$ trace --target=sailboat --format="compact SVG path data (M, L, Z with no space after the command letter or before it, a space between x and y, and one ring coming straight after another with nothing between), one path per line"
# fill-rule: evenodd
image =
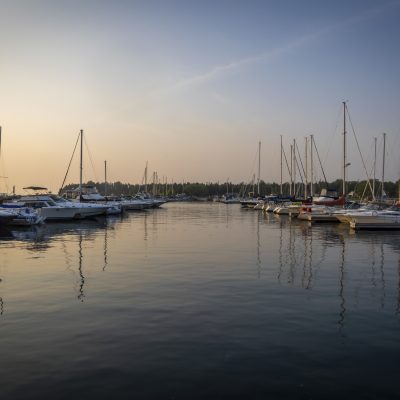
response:
M313 197L313 204L319 205L330 206L344 206L346 199L346 169L351 163L347 163L346 156L347 156L346 151L346 133L347 135L346 126L346 102L343 102L343 161L342 170L343 178L342 195L337 197L336 193L332 193L325 189L322 190L320 196L316 197Z
M254 187L255 175L253 175L253 192L249 193L249 197L240 201L242 208L251 209L262 210L264 205L264 201L259 197L260 195L260 178L261 156L261 142L259 142L258 145L258 164L257 187L257 194L255 194Z
M73 206L77 206L79 207L91 216L102 215L107 215L108 212L114 214L115 212L120 213L122 208L114 204L108 204L96 203L100 200L105 200L104 196L100 196L95 188L90 185L83 185L83 130L80 130L78 138L80 141L80 177L79 186L73 191L76 193L77 197L71 201L59 198L55 199L58 203L64 202L64 205ZM68 171L68 169L62 185L63 188Z

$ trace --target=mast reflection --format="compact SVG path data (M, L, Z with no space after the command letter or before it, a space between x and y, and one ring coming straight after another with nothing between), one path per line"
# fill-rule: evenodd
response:
M83 302L85 297L84 290L85 278L83 274L83 261L82 240L82 234L80 231L79 235L79 239L78 242L79 246L78 255L79 255L78 259L79 261L78 266L78 270L80 279L78 291L79 291L78 298L81 302Z
M0 296L0 315L3 315L4 311L4 302L2 296ZM0 277L0 283L2 283L2 279Z
M341 250L341 257L339 267L339 289L340 307L338 325L339 323L339 330L342 331L344 327L345 318L346 310L346 305L344 280L345 276L345 240L343 236L338 236L342 247Z
M108 249L108 227L106 224L104 231L104 245L103 250L104 262L102 270L105 271L107 267L108 263L107 251Z
M256 262L257 267L257 271L258 279L260 279L261 275L261 263L260 246L261 248L260 239L260 221L262 217L263 216L259 214L261 213L256 213L257 215L257 225L256 229L257 243L257 264Z
M386 288L385 279L384 266L385 262L384 247L383 242L381 242L380 247L380 268L381 286L382 290L381 295L381 307L384 308L386 295Z

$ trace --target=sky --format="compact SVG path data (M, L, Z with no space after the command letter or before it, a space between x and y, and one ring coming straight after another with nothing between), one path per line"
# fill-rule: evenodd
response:
M385 175L390 181L400 178L400 0L370 0L322 1L314 0L214 1L36 0L0 0L0 125L2 129L0 164L0 192L10 191L14 185L18 194L26 186L35 185L44 186L55 192L61 187L80 129L85 133L84 180L104 181L104 160L107 160L107 180L140 184L147 160L150 174L156 170L160 180L194 182L249 182L257 169L257 148L261 140L261 179L268 182L280 180L280 142L281 134L287 156L295 138L304 163L305 137L313 134L328 181L341 177L343 137L343 101L346 101L351 121L347 121L348 179L362 180L372 173L374 157L374 138L377 137L377 177L382 175L383 133L387 133ZM76 153L66 183L79 182L79 159ZM322 178L321 167L314 165L316 178ZM289 180L285 167L284 179Z

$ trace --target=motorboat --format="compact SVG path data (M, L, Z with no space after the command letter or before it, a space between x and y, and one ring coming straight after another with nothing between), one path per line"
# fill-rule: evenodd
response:
M228 194L223 195L221 200L219 201L225 204L239 204L240 202L240 198L238 198L235 194L231 193L226 193Z
M301 208L297 217L298 219L307 221L312 222L340 222L336 217L335 210L331 207L319 205L305 205Z
M107 207L103 206L91 207L93 206L83 205L67 201L54 195L32 195L28 196L23 196L10 202L3 203L3 207L8 208L16 208L27 207L35 209L40 209L41 214L47 221L70 220L82 219L99 215L104 215L106 211Z
M302 206L302 202L286 202L276 207L273 211L275 214L282 215L294 215L294 216L298 215Z
M242 208L252 209L256 209L254 208L261 203L261 205L264 205L264 201L262 199L256 198L249 198L245 200L241 200L240 203Z
M42 224L46 218L41 214L40 210L34 210L33 208L25 207L19 208L10 208L6 210L14 216L10 221L7 222L7 225L18 226L30 226Z
M147 193L143 193L139 192L141 193L137 193L134 199L142 201L146 203L149 207L146 208L157 208L166 203L168 201L162 198L158 198L154 197Z
M357 214L353 214L350 223L350 227L356 230L365 229L371 230L375 229L394 230L400 230L400 211L387 209L387 210L375 211L377 210L361 212Z

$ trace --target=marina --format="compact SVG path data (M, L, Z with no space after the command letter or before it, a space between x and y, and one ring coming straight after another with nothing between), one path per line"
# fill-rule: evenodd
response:
M36 227L2 229L0 241L0 344L2 393L5 398L20 399L51 398L56 391L59 399L78 397L105 399L125 397L186 399L190 391L190 398L336 398L340 397L387 398L399 396L397 381L400 324L400 252L398 232L356 232L346 224L314 224L287 216L242 209L239 205L208 202L173 202L156 209L74 222L47 223Z
M400 0L276 1L255 0L183 1L3 0L0 16L1 65L0 134L0 400L398 400L400 365L400 47Z

